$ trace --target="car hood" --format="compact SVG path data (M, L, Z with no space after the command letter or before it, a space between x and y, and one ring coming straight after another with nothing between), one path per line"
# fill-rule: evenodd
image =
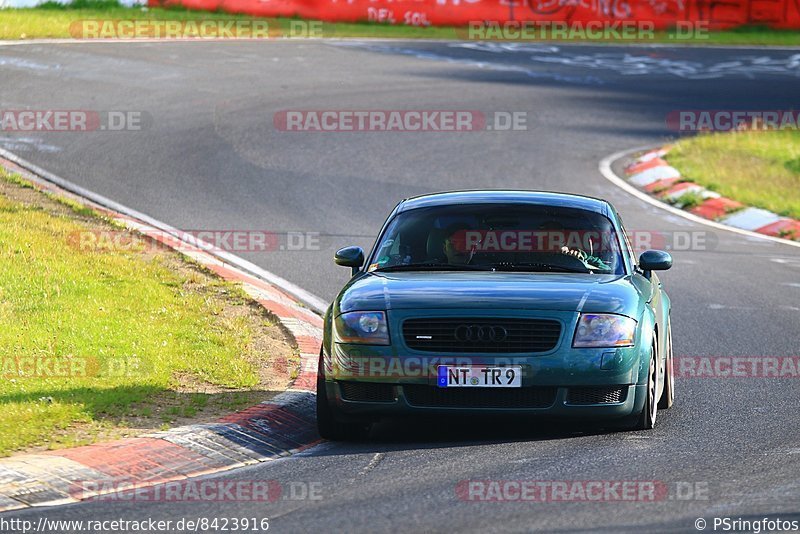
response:
M367 273L354 278L343 290L338 300L338 313L357 310L424 309L515 309L573 311L617 313L634 317L638 315L641 302L650 300L650 284L640 276L607 275L568 273L535 273L471 272L429 272Z

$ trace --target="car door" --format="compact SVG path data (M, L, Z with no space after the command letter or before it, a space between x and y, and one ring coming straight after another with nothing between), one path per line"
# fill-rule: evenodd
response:
M659 381L657 395L659 397L664 386L664 377L666 372L667 344L667 318L664 313L663 296L661 289L661 281L656 273L652 271L646 275L644 271L639 267L639 259L634 251L627 231L620 215L615 212L625 243L626 252L636 275L646 279L650 286L650 299L647 304L654 316L657 333L657 340L656 349L658 353L658 373Z
M654 272L645 273L638 265L638 258L634 251L621 217L617 215L624 239L628 255L636 273L648 280L650 286L650 299L647 303L653 314L657 331L657 346L659 370L658 369L659 382L658 386L657 397L660 397L663 387L666 370L667 342L667 317L665 317L662 289L662 284L657 274Z

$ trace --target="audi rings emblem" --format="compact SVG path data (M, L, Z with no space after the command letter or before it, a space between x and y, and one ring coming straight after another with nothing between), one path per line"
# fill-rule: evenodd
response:
M456 327L454 334L457 341L464 342L502 342L506 340L508 336L508 331L503 326L472 324L461 324Z

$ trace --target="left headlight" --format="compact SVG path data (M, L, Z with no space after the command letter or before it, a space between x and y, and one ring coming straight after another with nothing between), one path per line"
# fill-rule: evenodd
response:
M574 336L573 347L580 348L607 348L633 346L637 321L628 317L610 314L581 314Z
M381 311L369 311L367 312L350 312L341 314L334 320L334 324L336 333L336 341L340 343L350 343L380 345L389 345L390 343L387 322L385 313Z

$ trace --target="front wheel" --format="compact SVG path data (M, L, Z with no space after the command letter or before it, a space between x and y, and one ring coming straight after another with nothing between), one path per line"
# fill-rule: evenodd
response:
M658 404L658 409L669 409L674 403L675 394L674 387L674 369L673 348L672 341L671 322L669 323L667 337L667 352L665 366L664 386L661 397Z
M317 379L316 406L316 414L318 433L322 438L334 441L353 441L361 439L367 434L368 427L363 424L348 422L342 422L337 419L334 409L330 404L327 397L326 384L324 376L324 370L323 357L321 352L318 367Z
M635 425L632 428L632 430L649 430L654 428L656 421L658 406L656 395L658 380L657 347L654 341L652 348L652 352L649 363L647 389L647 396L642 411L639 415Z

